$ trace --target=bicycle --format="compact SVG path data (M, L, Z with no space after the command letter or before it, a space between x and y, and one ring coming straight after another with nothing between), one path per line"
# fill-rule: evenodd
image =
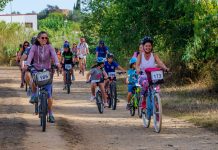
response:
M67 94L71 93L70 92L71 84L72 84L71 79L71 74L72 64L64 64L64 67L66 76L66 80Z
M104 110L104 105L102 97L102 93L99 87L97 86L95 94L96 96L96 103L98 110L100 114L103 114ZM85 82L87 83L92 83L90 82L97 83L101 80L93 80L91 81L92 80Z
M149 85L148 86L148 90L146 94L144 95L146 99L146 104L145 108L142 108L142 118L144 127L149 128L151 120L152 115L153 116L155 132L160 133L162 125L162 106L158 88L159 84L163 83L163 71L159 68L149 68L145 70L145 71L147 75Z
M46 86L50 84L52 84L52 73L50 71L46 70L45 69L40 71L36 71L34 67L32 66L30 66L28 67L31 73L33 78L33 82L34 82L37 88L37 96L38 100L35 103L35 114L38 114L40 119L40 124L42 128L42 131L45 132L46 130L46 123L48 120L48 93L46 89Z
M132 93L132 95L130 101L130 115L133 116L135 115L135 109L138 109L138 107L140 96L141 87L137 82L133 88Z
M109 108L113 109L111 110L116 110L117 102L117 93L116 78L116 73L114 72L110 72L108 73L109 81L109 89L107 89L108 100ZM126 73L124 72L117 72L118 75Z

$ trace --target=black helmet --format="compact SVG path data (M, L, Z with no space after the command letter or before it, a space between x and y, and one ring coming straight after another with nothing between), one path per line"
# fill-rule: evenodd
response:
M102 40L100 40L99 43L100 44L104 45L104 41Z
M33 36L31 40L31 41L32 46L35 42L37 38L36 36Z
M107 56L107 58L114 58L114 55L112 53L108 53Z
M151 37L150 36L146 36L141 40L141 44L143 44L143 45L148 42L152 44L153 46L153 41Z

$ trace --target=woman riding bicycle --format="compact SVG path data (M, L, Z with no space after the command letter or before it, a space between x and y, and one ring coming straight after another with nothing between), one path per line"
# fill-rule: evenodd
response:
M161 61L158 55L153 53L153 41L150 36L145 36L142 41L143 49L143 51L138 55L137 60L136 66L138 74L140 71L144 71L147 68L152 68L159 67L163 69L164 70L169 71L169 67L168 69L165 64Z
M60 69L61 67L58 61L58 59L54 49L51 45L49 41L48 34L45 32L43 31L38 34L38 35L34 45L31 48L27 61L27 66L30 66L33 59L33 65L37 71L40 71L45 69L47 70L51 70L51 59L54 59L55 63L58 67ZM50 84L46 86L46 89L48 93L48 106L49 122L54 123L55 121L52 110L52 95L51 91L52 87L52 84ZM32 79L31 78L32 96L30 102L33 103L35 103L36 97L37 96L36 85L34 84ZM27 67L26 68L27 70Z

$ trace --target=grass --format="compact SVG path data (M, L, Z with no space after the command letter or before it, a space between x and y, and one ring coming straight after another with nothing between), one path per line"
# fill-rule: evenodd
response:
M174 117L186 120L200 127L202 127L215 132L218 133L218 95L217 93L213 93L208 90L205 84L201 83L197 84L193 84L185 86L166 86L162 85L161 88L161 94L163 109L164 114L168 116ZM122 98L126 99L127 89L127 85L124 84L125 79L121 78L122 79L118 79L117 83L118 89L118 94L120 98Z

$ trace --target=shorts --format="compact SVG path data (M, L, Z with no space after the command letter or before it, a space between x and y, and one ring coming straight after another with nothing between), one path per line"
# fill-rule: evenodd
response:
M62 67L65 71L65 64L62 64ZM70 64L72 65L72 69L73 68L75 64L74 63Z
M132 93L135 86L135 85L128 84L128 92Z

